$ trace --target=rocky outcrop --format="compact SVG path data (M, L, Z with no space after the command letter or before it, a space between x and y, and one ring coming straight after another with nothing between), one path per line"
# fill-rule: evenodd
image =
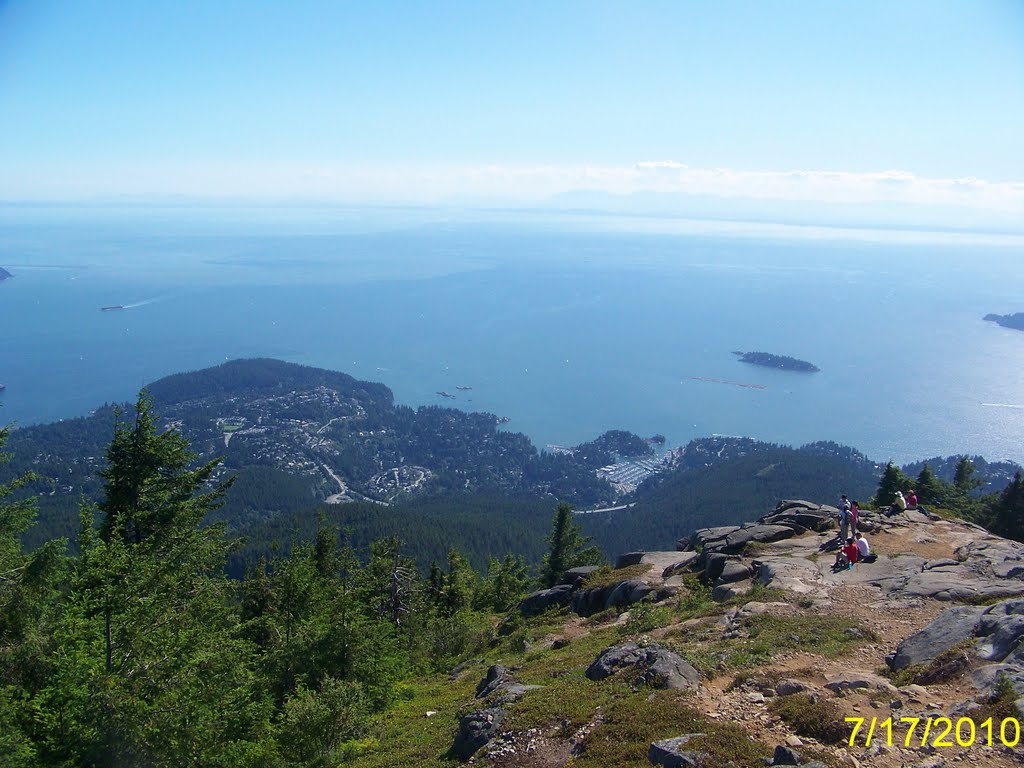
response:
M596 681L610 676L621 670L630 670L638 675L631 681L636 685L646 685L656 688L666 688L680 690L690 688L698 683L699 675L693 667L676 654L656 644L642 646L631 642L604 649L586 671L588 679Z
M506 704L516 700L529 691L540 688L543 686L521 684L516 681L509 670L501 665L492 665L478 685L475 695L475 699L490 699L492 704Z
M693 739L704 734L686 734L678 737L653 742L650 746L648 758L651 763L666 768L697 768L703 764L706 754L701 752L686 749L686 745Z
M454 757L461 760L467 760L496 736L501 725L507 714L506 710L499 708L491 708L470 713L460 719L459 728L449 753Z
M947 610L926 627L903 641L891 658L887 660L889 667L894 671L925 664L933 660L952 647L972 638L979 619L985 609L981 607L967 606L959 606Z
M626 607L642 600L655 593L655 589L645 582L637 579L629 579L610 585L579 590L572 595L570 609L578 615L586 617L612 607Z
M519 603L518 610L524 617L540 614L553 607L568 605L574 588L572 584L561 584L549 589L539 590L530 594Z
M903 641L887 662L892 670L898 670L931 663L957 646L969 646L980 661L990 662L973 671L972 680L982 693L988 696L994 693L1000 677L1005 675L1013 685L1018 695L1017 707L1024 708L1024 598L1004 601L988 607L960 606L947 610L926 627Z

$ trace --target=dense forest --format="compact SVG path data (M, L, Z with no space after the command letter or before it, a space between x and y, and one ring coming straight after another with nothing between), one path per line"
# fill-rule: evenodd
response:
M390 389L339 373L268 360L246 360L161 379L148 388L156 407L158 430L179 430L203 463L220 458L208 483L233 480L231 491L206 516L204 524L222 523L242 543L229 554L230 573L237 578L260 557L290 552L295 544L310 540L319 516L347 532L354 550L365 554L371 541L389 534L409 542L407 552L421 568L445 557L449 543L458 547L476 568L484 568L489 558L512 550L535 562L543 547L544 521L555 503L566 500L579 508L611 503L629 508L580 516L580 523L609 557L626 550L668 548L697 527L739 522L764 513L782 498L798 496L834 502L840 493L867 501L883 468L852 448L826 442L794 448L739 438L700 438L670 453L659 471L627 497L611 497L611 487L595 470L619 460L651 458L662 438L645 439L617 429L563 452L539 452L524 435L504 431L493 416L437 407L414 409L394 405ZM11 432L12 462L0 468L0 483L31 472L36 477L16 493L37 497L38 520L22 537L29 549L61 537L77 552L80 503L97 503L102 495L106 447L113 434L119 408L107 404L88 417ZM1017 465L975 458L971 500L999 491L1011 481ZM389 478L380 468L417 468L424 479L419 488L391 486L385 503L363 484L371 478ZM952 484L960 456L927 461L940 480ZM335 488L325 466L354 488L340 504L323 503ZM910 481L919 474L924 462L901 468Z
M415 409L394 405L392 393L383 385L357 380L344 374L271 360L239 360L205 370L166 377L147 387L161 416L160 427L180 430L203 461L222 458L215 480L236 474L236 491L216 518L238 529L301 510L340 492L343 501L383 502L404 506L428 498L441 499L460 495L562 499L579 506L609 504L614 498L613 486L596 475L595 470L621 459L651 455L653 442L617 429L563 453L539 452L525 435L504 430L494 415L433 406ZM76 532L79 500L96 500L100 487L96 474L103 466L103 448L111 436L119 408L107 404L87 417L15 430L10 437L14 457L9 467L0 470L0 482L31 471L39 477L28 489L39 497L39 521L27 535L31 545Z

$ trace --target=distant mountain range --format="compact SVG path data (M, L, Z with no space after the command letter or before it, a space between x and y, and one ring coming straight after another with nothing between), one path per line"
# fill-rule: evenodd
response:
M1024 311L1012 314L1002 315L991 313L986 315L983 319L987 321L992 321L1003 327L1018 330L1024 330Z

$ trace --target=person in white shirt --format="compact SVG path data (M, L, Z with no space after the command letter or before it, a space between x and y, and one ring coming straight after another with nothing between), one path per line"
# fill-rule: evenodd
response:
M856 543L859 553L859 561L870 563L873 562L877 559L877 556L872 554L868 539L858 532L856 534Z

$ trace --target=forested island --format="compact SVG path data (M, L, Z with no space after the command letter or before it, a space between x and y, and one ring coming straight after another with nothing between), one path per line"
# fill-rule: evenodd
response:
M739 358L740 362L784 370L804 372L818 372L820 369L812 363L791 357L756 351L754 352L734 352Z
M991 313L982 318L986 321L996 322L999 326L1007 328L1024 331L1024 311L1012 314L1002 315Z

